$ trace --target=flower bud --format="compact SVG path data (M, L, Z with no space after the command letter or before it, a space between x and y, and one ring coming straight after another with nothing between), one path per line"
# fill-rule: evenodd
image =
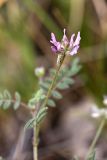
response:
M35 68L35 75L39 78L43 77L45 73L45 71L44 67L39 67Z

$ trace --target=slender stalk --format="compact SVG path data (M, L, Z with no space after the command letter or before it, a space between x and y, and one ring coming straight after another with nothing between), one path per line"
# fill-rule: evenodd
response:
M94 149L97 142L100 136L106 121L106 118L104 116L102 119L99 127L94 138L94 140L93 140L88 152L87 157L91 154Z
M39 128L35 123L35 126L33 128L33 156L34 160L38 160L38 138ZM39 108L39 104L38 105L37 103L36 110L33 115L34 118L37 114Z
M56 79L60 69L60 67L61 66L57 67L57 69L51 84L47 93L46 98L43 104L43 107L45 107L49 98L51 94L51 92L53 88L56 81Z
M34 160L37 160L38 159L38 155L37 146L38 145L37 142L36 127L36 124L33 129L34 130L33 143L33 154Z
M63 55L60 63L57 67L56 72L54 76L51 84L49 88L44 102L42 106L40 107L46 107L47 103L53 89L56 82L57 77L61 67L65 58L65 52ZM34 129L33 133L34 131L33 143L33 154L34 160L38 160L38 142L39 128L41 126L36 126L35 124Z

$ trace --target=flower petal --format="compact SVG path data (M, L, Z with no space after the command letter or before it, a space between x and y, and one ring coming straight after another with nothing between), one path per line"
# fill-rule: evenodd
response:
M71 50L69 54L72 55L77 54L78 48L79 50L79 45L76 46Z
M51 38L50 42L53 44L57 42L56 39L55 34L53 33L51 33Z
M70 39L70 49L72 47L74 42L74 38L75 34L72 34L71 38Z
M57 42L56 46L58 51L60 51L61 47L61 43L59 42Z
M73 42L73 46L76 46L80 44L81 37L80 36L80 32L78 32L77 37L74 43Z
M55 46L51 46L51 48L52 52L56 53L57 52L57 48Z
M62 40L62 44L63 42L66 46L69 42L68 39L65 32L66 32L66 29L64 29L64 34Z

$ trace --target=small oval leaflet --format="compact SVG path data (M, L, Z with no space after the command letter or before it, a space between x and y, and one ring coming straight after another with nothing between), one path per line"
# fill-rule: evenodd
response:
M17 92L15 92L15 102L13 106L13 107L15 110L19 108L21 101L21 97L19 93Z

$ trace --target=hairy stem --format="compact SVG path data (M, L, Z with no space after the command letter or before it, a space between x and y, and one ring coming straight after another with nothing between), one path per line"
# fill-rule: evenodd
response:
M63 58L61 62L57 67L56 72L54 76L51 84L48 90L45 101L44 102L42 107L45 107L47 104L49 98L53 89L56 82L57 77L61 67L65 58L65 54L64 53Z
M38 160L38 138L39 130L39 126L38 126L35 124L33 128L33 156L34 160ZM33 115L34 118L37 114L39 108L39 104L37 104L36 108L37 108Z
M93 151L98 140L100 136L106 121L106 119L107 118L103 117L100 124L98 129L94 138L94 140L93 140L88 152L87 157L89 157L89 156L92 152Z

